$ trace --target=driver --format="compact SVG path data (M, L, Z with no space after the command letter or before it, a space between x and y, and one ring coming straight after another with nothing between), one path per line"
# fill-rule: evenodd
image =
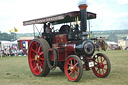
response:
M50 28L50 23L48 23L46 29L46 33L52 33L52 28Z

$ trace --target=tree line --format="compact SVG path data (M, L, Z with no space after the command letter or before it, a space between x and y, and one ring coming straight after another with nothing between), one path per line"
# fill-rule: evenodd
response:
M12 41L16 40L16 33L13 33L13 32L9 34L7 33L0 33L0 40L3 41Z
M118 34L128 34L128 30L110 30L106 31L93 31L92 30L93 34L99 34L97 35L106 34L113 34L111 33Z

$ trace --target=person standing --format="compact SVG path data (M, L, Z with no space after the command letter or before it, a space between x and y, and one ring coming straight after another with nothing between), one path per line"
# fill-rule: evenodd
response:
M52 33L52 29L50 27L50 23L48 23L45 31L47 32L45 33Z
M11 55L10 54L9 50L10 48L10 46L7 46L6 51L7 56Z

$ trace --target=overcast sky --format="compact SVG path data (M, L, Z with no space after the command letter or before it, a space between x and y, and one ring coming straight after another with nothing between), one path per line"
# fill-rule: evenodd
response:
M15 26L18 30L18 33L28 33L33 32L33 27L32 25L28 26L23 26L23 21L49 16L72 11L77 11L79 10L78 5L78 0L0 0L0 31L9 33L8 29L9 30L13 29ZM94 20L94 19L90 21L91 23L91 31L96 30L113 30L128 29L128 0L87 0L88 2L88 6L87 10L91 12L93 12L97 14L97 19Z

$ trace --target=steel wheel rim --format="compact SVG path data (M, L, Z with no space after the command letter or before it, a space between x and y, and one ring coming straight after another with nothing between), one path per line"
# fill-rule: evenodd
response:
M108 70L108 63L105 57L101 55L98 55L96 59L95 60L95 65L93 69L94 73L99 77L104 77L106 74Z
M40 43L36 41L33 41L30 46L29 50L29 54L28 58L30 67L31 70L34 75L40 75L42 72L44 65L44 56L43 49Z
M74 81L78 78L80 73L79 74L80 71L78 62L75 58L71 57L67 59L65 67L65 73L67 77L70 81Z

